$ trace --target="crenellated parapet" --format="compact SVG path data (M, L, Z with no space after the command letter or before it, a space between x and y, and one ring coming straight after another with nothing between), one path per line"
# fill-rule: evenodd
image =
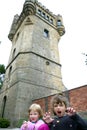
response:
M36 0L25 0L25 2L23 6L23 9L20 15L20 17L17 13L14 17L13 22L9 33L8 38L12 41L15 34L25 18L30 15L34 15L41 18L43 20L55 28L58 32L60 36L64 35L65 31L65 28L63 24L62 16L60 15L55 15L39 2Z
M25 15L26 16L35 14L36 10L36 5L35 7L36 0L26 0L23 7L23 12Z

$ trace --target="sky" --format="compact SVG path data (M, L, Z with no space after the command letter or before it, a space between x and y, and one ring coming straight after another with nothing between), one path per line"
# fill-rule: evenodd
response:
M85 61L87 58L87 15L87 7L86 0L37 0L40 2L47 8L56 15L58 14L62 15L65 28L66 32L64 36L62 36L58 44L60 57L60 62L62 66L61 69L62 79L64 86L70 89L76 88L85 85L87 85L87 66L85 62ZM23 3L24 5L25 0L4 0L0 2L0 64L4 64L6 67L8 64L8 62L12 44L10 40L8 39L8 35L10 30L14 15L17 14L21 15L20 14L23 8Z

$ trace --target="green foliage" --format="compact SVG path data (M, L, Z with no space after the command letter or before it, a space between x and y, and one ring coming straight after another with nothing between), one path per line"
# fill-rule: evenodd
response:
M6 128L10 126L10 121L9 120L4 118L0 118L0 128Z
M87 117L85 117L84 120L87 121Z
M20 119L17 124L16 127L19 128L20 128L24 121L27 121L27 119Z
M5 70L6 72L5 67L2 63L2 66L0 63L0 90L2 88L3 84L3 80L4 80L3 76L5 75Z
M3 83L0 79L0 90L2 88L3 84Z
M3 84L3 79L1 74L0 76L0 90L2 88Z
M4 74L6 70L4 65L2 64L0 64L0 74Z

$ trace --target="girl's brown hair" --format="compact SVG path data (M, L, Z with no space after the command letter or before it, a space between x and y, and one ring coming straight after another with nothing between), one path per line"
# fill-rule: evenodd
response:
M60 104L64 103L65 107L67 107L67 100L63 94L61 93L59 94L58 94L54 96L53 97L51 101L51 106L52 114L53 112L55 116L54 109L54 104L57 104L62 103Z

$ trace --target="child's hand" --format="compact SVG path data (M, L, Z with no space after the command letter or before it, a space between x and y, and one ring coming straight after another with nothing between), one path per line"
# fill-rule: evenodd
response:
M51 118L50 112L46 113L48 112L46 112L43 117L43 119L46 123L50 124L48 123L51 123L54 119Z
M66 111L66 113L70 116L77 114L76 113L76 109L75 111L72 107L68 107Z
M29 126L28 125L27 121L24 121L23 124L23 129L25 129Z

